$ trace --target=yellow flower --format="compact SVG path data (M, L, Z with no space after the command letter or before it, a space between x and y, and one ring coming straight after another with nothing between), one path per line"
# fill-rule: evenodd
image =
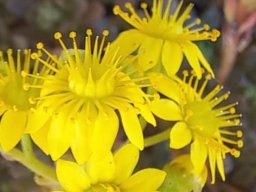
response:
M144 77L132 78L133 72L127 74L123 72L130 62L128 58L119 57L118 50L111 52L108 45L103 56L103 48L108 31L103 31L103 39L99 43L99 37L96 37L94 46L91 45L91 39L92 31L87 29L87 36L85 39L85 50L78 49L76 41L76 32L71 32L69 36L73 41L73 49L69 51L63 41L61 33L57 32L54 37L58 40L63 50L62 56L58 58L45 49L42 43L37 44L38 49L47 55L48 59L41 57L36 53L32 53L32 58L40 62L50 70L44 74L44 83L42 87L40 97L34 99L39 101L38 111L44 110L48 113L40 117L48 120L46 125L31 135L36 144L52 157L55 160L62 156L70 147L77 162L82 163L86 161L92 151L106 151L110 150L116 137L119 126L118 112L120 116L124 130L129 140L140 149L142 150L144 146L143 135L141 126L138 117L141 113L145 120L155 125L155 120L147 104L151 96L145 94L140 88L148 85L149 79Z
M121 54L129 54L138 49L138 61L140 70L145 71L151 68L161 61L168 75L172 76L178 71L181 65L184 55L193 69L195 70L197 76L200 78L202 73L200 64L214 76L211 67L197 46L192 42L196 41L207 40L215 41L220 34L218 30L209 31L210 27L206 24L202 26L196 26L202 24L199 18L187 24L183 24L190 18L190 13L193 7L193 4L189 4L181 14L180 10L184 1L180 2L174 13L170 15L171 0L168 0L165 7L164 0L153 0L153 5L151 9L152 15L148 12L146 3L142 3L140 7L144 10L145 17L140 17L129 2L125 4L130 13L130 15L120 9L121 8L117 5L113 8L114 14L118 15L135 28L121 33L113 44L120 47Z
M170 148L179 149L191 143L191 160L197 173L201 172L208 157L212 176L212 182L215 182L215 172L216 166L223 180L225 179L223 160L228 152L235 157L239 157L240 153L235 147L231 147L230 145L234 145L239 148L243 146L243 143L241 139L242 135L242 130L235 130L234 127L241 126L240 120L241 114L237 114L235 107L238 103L226 104L220 104L227 99L230 93L228 92L221 95L222 86L218 85L211 91L206 94L205 89L211 76L207 75L205 79L201 81L193 74L189 77L188 71L184 71L183 81L177 78L175 81L159 74L152 75L152 81L158 91L168 97L170 99L161 99L153 102L151 106L153 112L158 116L163 119L177 122L170 131Z
M15 147L18 142L20 141L22 134L30 132L33 127L38 125L42 123L42 121L34 121L30 118L34 116L34 111L35 103L30 99L39 95L38 90L28 90L26 86L22 86L28 83L35 85L41 82L38 80L33 80L29 75L34 75L38 73L38 63L35 63L33 71L31 68L30 54L30 50L25 50L23 55L19 49L17 52L17 56L15 59L13 56L13 52L10 48L7 52L7 60L5 60L3 52L0 51L0 67L1 65L0 74L0 113L1 117L0 128L0 143L1 147L4 151L8 151ZM22 76L23 72L29 74L28 76Z
M117 151L114 155L110 152L103 154L93 154L86 165L82 166L70 161L62 160L58 160L56 165L56 169L57 177L61 185L66 192L95 192L93 191L102 192L155 192L159 186L163 183L166 173L160 170L152 168L147 168L139 171L134 174L132 174L137 163L139 158L139 153L138 149L131 144L127 144Z

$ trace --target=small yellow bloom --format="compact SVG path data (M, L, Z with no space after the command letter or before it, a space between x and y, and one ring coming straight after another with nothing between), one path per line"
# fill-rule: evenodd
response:
M145 71L153 67L161 61L167 73L171 76L177 73L183 60L183 54L185 56L191 66L195 71L197 76L200 78L202 72L200 64L214 76L211 67L199 49L194 43L195 41L208 40L215 41L220 34L218 30L209 31L210 27L206 24L202 26L197 26L201 24L200 18L187 24L183 24L190 18L190 13L193 7L193 4L189 4L183 12L180 12L183 2L182 0L177 7L174 13L170 15L171 4L172 0L168 0L165 7L164 0L153 0L153 5L151 9L152 15L148 12L146 3L142 3L141 6L144 12L145 16L141 17L137 14L130 2L125 4L130 13L130 15L122 10L117 4L113 9L114 14L118 15L135 28L135 29L128 30L121 33L113 44L120 47L121 54L130 54L138 49L138 63L140 70Z
M19 49L17 52L17 56L15 59L13 56L13 52L10 48L7 52L7 60L5 60L3 52L0 51L0 67L1 65L0 74L0 113L1 117L0 128L0 143L1 147L4 151L8 151L15 147L21 138L22 134L30 132L32 128L33 128L45 122L39 121L35 121L31 119L34 115L34 111L35 103L30 99L39 95L38 90L29 90L26 86L28 82L33 85L37 85L40 81L39 79L33 80L32 76L38 74L38 63L35 63L33 71L31 68L30 50L25 50L23 55Z
M47 124L32 135L33 141L55 160L62 156L70 146L77 162L84 163L93 151L106 151L110 150L116 137L119 125L118 111L126 134L131 142L139 148L143 150L144 145L142 129L138 117L141 114L147 122L155 125L155 120L147 105L150 96L146 95L140 88L148 85L149 78L133 78L133 72L126 74L124 71L131 61L127 58L123 58L118 54L118 50L114 51L107 46L103 56L103 50L106 36L108 35L108 31L103 31L103 38L101 42L97 36L93 48L91 41L92 31L87 29L87 36L85 39L85 50L79 49L76 42L76 33L71 31L70 36L73 42L73 49L69 51L62 40L62 36L60 32L55 33L55 37L59 42L63 50L63 54L60 58L56 57L45 49L42 43L38 43L37 48L49 58L40 57L37 53L32 53L32 58L40 62L49 69L44 75L44 83L42 87L40 97L34 99L39 101L38 111L46 110L47 114L41 115L41 118L47 119Z
M206 159L209 158L210 167L212 175L212 181L214 184L215 178L215 173L216 165L223 180L225 180L223 161L227 152L236 157L239 157L240 153L236 148L229 146L234 145L239 148L243 146L241 130L235 130L234 127L241 126L240 120L241 114L237 114L235 107L237 103L222 105L220 104L229 97L229 92L221 94L222 86L218 85L206 95L205 90L211 75L206 76L205 80L200 81L194 74L189 77L189 73L185 70L183 80L176 78L175 81L160 74L152 75L152 81L158 91L168 97L170 99L161 99L152 103L151 107L153 112L158 116L163 119L171 121L178 121L171 130L170 135L170 148L179 149L191 143L191 160L195 168L196 172L200 173L205 165Z
M93 154L90 158L88 162L84 166L80 166L76 163L64 160L58 160L56 165L56 169L57 177L61 185L66 192L95 192L93 191L102 192L155 192L160 186L163 182L166 175L164 171L156 169L150 168L144 169L132 174L137 163L139 158L139 153L138 149L131 144L127 144L117 151L114 155L110 152L103 154Z

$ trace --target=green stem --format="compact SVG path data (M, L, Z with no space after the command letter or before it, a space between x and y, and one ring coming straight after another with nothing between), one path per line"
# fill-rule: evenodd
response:
M18 149L15 148L13 149L7 153L4 154L11 159L15 160L19 162L26 167L32 171L36 174L48 180L52 180L57 182L55 170L54 169L38 160L35 156L30 158L29 160L27 157L27 155Z
M22 150L24 154L27 159L28 160L35 157L35 156L34 152L33 147L30 136L28 134L24 134L22 137L21 142Z
M155 135L145 138L144 142L144 146L146 147L149 147L164 141L169 139L170 135L170 129L166 129L168 130L165 130Z

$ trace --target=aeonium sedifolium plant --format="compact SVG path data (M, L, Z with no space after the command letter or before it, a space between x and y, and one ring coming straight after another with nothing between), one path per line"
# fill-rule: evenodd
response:
M222 86L217 84L213 89L208 91L208 81L214 81L214 72L200 50L195 43L196 41L207 40L215 41L220 34L218 30L211 30L207 24L202 25L200 19L188 21L193 4L189 4L182 13L183 2L181 1L174 12L170 12L172 1L154 0L151 9L144 3L140 4L145 15L140 17L130 3L125 4L128 14L117 5L112 10L135 28L123 32L112 42L107 42L108 30L103 31L101 36L94 36L91 29L87 29L84 36L84 46L78 46L76 31L68 35L73 46L69 47L60 31L53 35L62 50L57 56L39 41L36 51L27 50L14 52L10 49L6 53L0 52L1 75L0 94L1 104L0 143L2 155L21 163L37 175L37 183L45 186L54 191L81 192L152 192L157 191L170 192L202 191L208 176L207 167L209 166L212 183L215 183L215 173L217 168L222 180L226 180L223 161L228 154L239 157L239 150L243 145L240 119L241 115L236 112L237 103L226 102L230 93L222 92ZM168 142L171 150L178 150L189 145L190 153L174 158L160 169L155 168L135 169L141 150L164 141ZM48 165L35 156L33 144L52 160L53 165ZM185 70L182 76L177 75L185 57L193 70ZM150 129L147 124L155 127L155 135L144 137L144 129ZM163 129L156 118L171 122L173 126ZM122 140L122 134L127 140Z

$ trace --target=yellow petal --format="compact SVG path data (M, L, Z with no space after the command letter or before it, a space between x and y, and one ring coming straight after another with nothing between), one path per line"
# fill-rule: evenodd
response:
M147 104L136 104L136 107L138 107L140 111L140 113L145 120L149 123L155 127L156 125L156 121L152 113L149 105Z
M150 168L146 168L148 169L144 169L136 173L129 178L120 185L121 191L124 192L154 192L160 187L164 180L166 176L166 173L163 171L156 169Z
M118 53L123 56L129 55L133 52L138 48L145 37L145 35L144 35L137 30L135 29L130 29L132 30L125 31L119 34L119 35L113 43L111 44L110 49L116 50L119 49L119 51Z
M81 164L87 161L92 152L91 145L92 131L93 133L94 124L86 122L83 117L83 119L80 120L82 121L75 121L74 131L74 135L72 139L71 140L71 149L75 159L77 162L77 163Z
M199 141L201 140L197 139L197 137L191 145L191 160L193 165L195 169L195 173L198 174L200 174L202 172L205 165L206 160L207 156L207 149L205 143Z
M90 181L87 174L86 173L83 169L83 168L79 166L79 165L73 162L64 160L58 160L56 164L56 171L57 177L62 187L67 191L74 192L78 192L83 191L89 188L90 186Z
M49 153L48 145L47 140L48 133L50 125L50 120L48 120L45 125L38 130L30 134L33 141L44 153L48 155Z
M44 107L40 107L35 110L31 110L29 111L29 115L28 122L26 128L26 133L30 133L35 131L41 128L46 122L49 118L49 113L46 112L43 108Z
M117 116L114 110L112 109L110 109L106 111L106 113L100 111L95 123L95 126L92 139L92 151L98 153L102 153L106 151L110 151L117 135L118 130L119 126L119 121Z
M198 57L197 56L197 52L195 51L196 47L193 43L186 43L185 45L184 43L183 50L185 55L188 61L188 62L195 72L195 73L199 79L201 78L202 74L202 72Z
M214 73L210 65L207 60L206 60L204 56L198 47L195 45L194 47L198 58L199 60L205 68L212 76L213 77L214 77Z
M93 183L94 184L98 182L104 183L105 182L110 182L113 177L115 169L115 166L113 156L111 152L109 151L110 152L100 153L94 153L90 158L87 164L86 165L86 171L90 178L92 184Z
M27 113L23 111L18 111L8 110L2 117L0 127L0 140L2 148L4 151L8 151L15 147L18 142L20 141L21 137L24 132L26 124L27 118Z
M151 104L150 102L150 107L152 111L154 114L162 119L170 121L175 121L180 120L182 119L181 110L179 106L173 101L168 99L161 99L157 100L154 100Z
M113 177L113 182L118 185L120 184L125 180L129 178L132 174L137 163L138 163L139 157L139 151L134 145L130 144L126 144L116 152L114 156L115 168L115 173Z
M183 53L181 48L179 44L171 42L172 41L165 41L163 48L162 57L162 59L163 65L168 75L171 76L175 75L178 71L182 63L183 57Z
M210 183L214 184L215 183L215 179L216 163L216 154L215 150L214 150L210 148L209 149L209 161L211 173L212 182Z
M139 48L138 59L139 70L142 71L146 71L151 68L153 67L159 62L160 54L162 50L163 40L158 39L156 38L146 37L142 43L141 47Z
M136 113L134 109L132 108L131 108L124 111L120 110L119 112L120 112L122 123L126 134L131 143L132 143L141 150L143 150L144 146L143 135L141 126Z
M218 170L220 174L223 181L225 181L225 175L223 161L222 153L220 152L218 152L217 155L217 164Z
M70 145L73 134L72 130L74 130L74 122L71 122L71 121L67 116L65 112L58 114L53 116L47 139L48 144L49 152L53 160L56 160L60 158L68 149Z
M180 103L180 89L177 83L171 79L164 75L160 73L151 73L149 77L150 77L150 81L151 81L155 89L160 92L160 93L177 102L178 103Z
M179 149L187 145L191 142L192 138L192 134L188 127L187 127L186 123L182 122L177 122L171 130L170 135L170 147L175 149Z

